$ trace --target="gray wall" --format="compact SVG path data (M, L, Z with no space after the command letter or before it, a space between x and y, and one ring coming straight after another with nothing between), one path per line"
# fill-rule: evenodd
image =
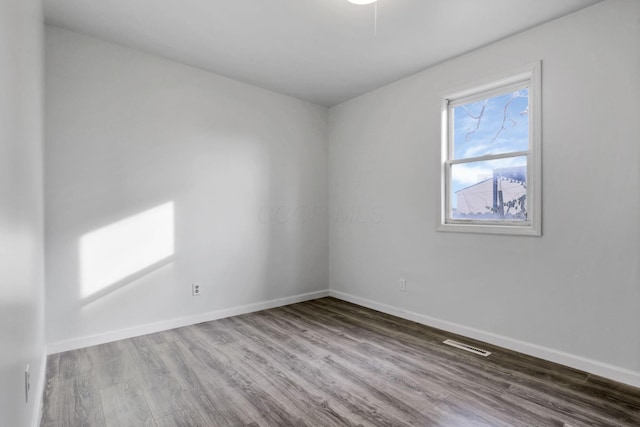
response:
M40 0L0 0L0 426L31 426L37 415L45 357L43 265L42 152L42 80L43 76L42 57L42 13ZM32 387L30 403L26 404L24 393L24 373L27 363L31 366Z
M46 28L46 113L47 337L54 351L86 345L92 342L139 334L141 325L176 326L165 321L193 322L208 312L328 289L327 154L327 109L139 52L56 28ZM173 203L173 222L174 254L162 262L87 294L82 238L98 230L112 229L117 237L117 225L166 203ZM191 297L191 282L202 283L202 295ZM129 250L128 236L119 236L123 249ZM122 267L117 259L111 272Z
M432 324L573 365L611 375L640 386L640 180L639 107L640 43L640 1L607 1L445 63L331 109L329 162L331 227L330 232L331 289L339 296L381 307ZM503 72L542 59L543 236L539 238L436 232L440 195L440 97L448 91L493 74ZM407 293L399 292L398 279L407 279Z
M47 139L46 162L48 342L58 349L141 331L126 329L176 319L194 319L209 312L327 289L328 282L335 295L640 386L640 223L639 130L640 3L630 0L610 0L440 65L328 110L139 52L55 28L47 29ZM543 60L543 237L523 237L455 234L435 231L438 222L440 177L440 95L470 82L535 61ZM84 293L82 239L172 202L174 255L90 295ZM189 287L194 280L203 283L203 296L192 298ZM398 292L398 279L407 279L407 293Z

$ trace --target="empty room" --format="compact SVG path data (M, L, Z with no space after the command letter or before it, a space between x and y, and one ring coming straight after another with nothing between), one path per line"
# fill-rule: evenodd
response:
M278 426L640 426L640 1L634 0L65 0L0 0L0 427L137 426L171 427Z

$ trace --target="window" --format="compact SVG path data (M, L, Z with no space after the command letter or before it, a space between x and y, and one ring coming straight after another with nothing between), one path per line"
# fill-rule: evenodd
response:
M540 62L500 78L478 84L471 88L461 90L444 97L442 108L442 189L440 230L508 234L540 235L541 194L540 139Z

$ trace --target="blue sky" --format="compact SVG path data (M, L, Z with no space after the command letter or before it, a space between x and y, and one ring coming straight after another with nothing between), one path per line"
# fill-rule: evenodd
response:
M526 151L528 147L528 91L527 88L481 101L458 106L453 109L454 131L454 159L472 158L489 154L497 154L515 151ZM514 166L526 165L526 158L518 157L497 160L456 165L452 168L452 206L456 205L455 192L492 176L493 169Z

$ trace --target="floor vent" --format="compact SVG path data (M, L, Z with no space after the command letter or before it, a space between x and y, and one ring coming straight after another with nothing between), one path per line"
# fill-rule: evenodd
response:
M492 353L491 352L481 349L462 343L452 340L448 339L443 342L443 343L463 350L479 355L486 357L490 355Z

